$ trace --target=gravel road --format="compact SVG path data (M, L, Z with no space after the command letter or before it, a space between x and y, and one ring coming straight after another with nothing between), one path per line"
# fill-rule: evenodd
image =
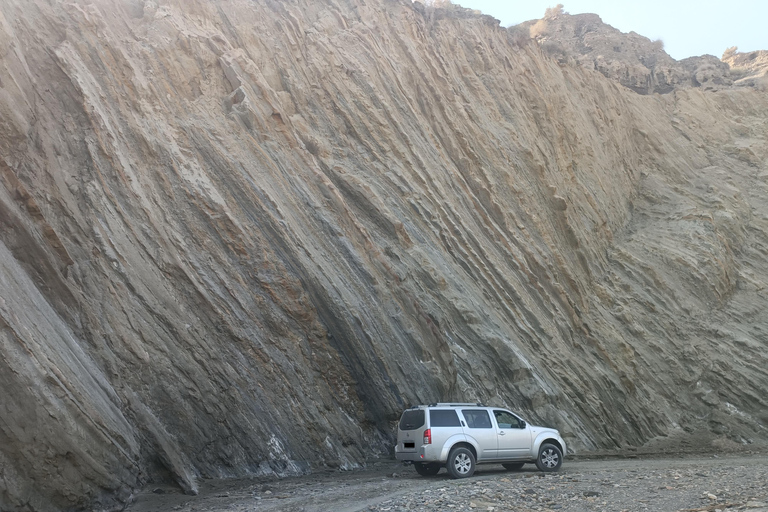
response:
M768 456L755 454L749 456L727 457L723 456L637 459L567 460L559 473L545 475L528 464L521 471L509 472L496 465L480 466L474 477L463 480L451 480L443 470L435 477L419 477L413 468L388 461L371 464L367 469L342 473L337 472L282 479L258 479L203 482L199 496L186 496L171 488L148 488L127 511L131 512L200 511L393 511L419 510L428 511L613 511L731 511L768 512Z

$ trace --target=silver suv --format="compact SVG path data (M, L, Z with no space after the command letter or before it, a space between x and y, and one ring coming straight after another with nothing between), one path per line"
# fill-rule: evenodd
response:
M427 405L418 405L404 411L399 423L395 455L398 460L413 464L420 475L433 477L444 465L452 478L463 478L470 477L479 463L501 463L507 470L518 470L526 463L535 463L541 471L549 472L559 470L566 452L565 443L557 430L548 428L530 425L514 413L502 408L469 403L438 403Z

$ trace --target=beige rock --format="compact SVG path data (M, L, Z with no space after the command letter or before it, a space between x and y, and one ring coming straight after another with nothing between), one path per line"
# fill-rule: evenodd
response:
M193 494L201 477L298 474L320 467L352 469L391 451L395 421L406 405L443 400L483 401L515 408L531 421L556 426L576 451L634 446L680 434L705 446L722 437L740 445L766 442L768 226L768 98L753 88L682 88L666 95L638 95L569 58L550 57L537 46L516 40L493 20L454 6L439 10L406 0L151 2L7 0L0 11L0 477L0 509L117 509L146 481L168 479Z
M688 58L678 61L668 55L661 40L653 41L634 32L624 33L604 23L597 14L583 14L571 15L561 10L549 14L540 20L533 20L511 27L510 32L517 35L527 34L538 42L544 51L563 62L569 58L573 59L585 68L594 70L640 94L669 93L677 89L688 87L699 87L705 90L715 90L730 86L733 81L730 75L728 64L710 55Z
M768 90L768 51L764 50L749 52L738 52L738 47L731 47L724 52L722 60L730 66L735 85L755 87L763 91Z

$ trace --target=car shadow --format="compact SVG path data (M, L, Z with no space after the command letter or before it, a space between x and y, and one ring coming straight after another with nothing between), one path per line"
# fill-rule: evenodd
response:
M508 470L500 465L492 464L488 464L478 465L473 475L469 480L478 477L488 477L506 475L512 477L533 477L537 476L544 477L550 474L542 472L532 463L531 463L518 470ZM454 480L447 472L446 468L441 468L440 472L434 476L421 476L413 470L413 474L402 475L410 479ZM563 474L562 470L554 474Z

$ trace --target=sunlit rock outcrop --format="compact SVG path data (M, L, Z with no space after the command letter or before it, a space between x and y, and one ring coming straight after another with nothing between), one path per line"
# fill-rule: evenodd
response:
M768 90L768 50L763 50L748 52L739 52L736 46L726 49L722 57L723 62L727 63L731 69L731 74L736 85L755 87L762 91Z
M590 13L570 15L560 6L548 9L543 19L528 21L509 28L516 38L534 38L548 55L561 61L572 59L588 69L594 69L609 78L640 94L668 93L681 88L694 87L706 90L716 90L732 85L733 81L728 64L711 55L696 56L677 61L665 52L663 40L652 40L635 32L625 33L603 22L599 15Z
M441 400L478 400L512 407L533 421L558 427L575 451L634 446L684 431L696 445L766 441L768 225L768 99L755 88L683 89L670 94L641 96L597 72L548 54L487 18L456 7L434 10L406 0L271 1L6 0L0 14L0 509L120 508L147 481L171 480L192 494L200 477L301 473L321 467L352 468L391 450L393 422L406 405Z

